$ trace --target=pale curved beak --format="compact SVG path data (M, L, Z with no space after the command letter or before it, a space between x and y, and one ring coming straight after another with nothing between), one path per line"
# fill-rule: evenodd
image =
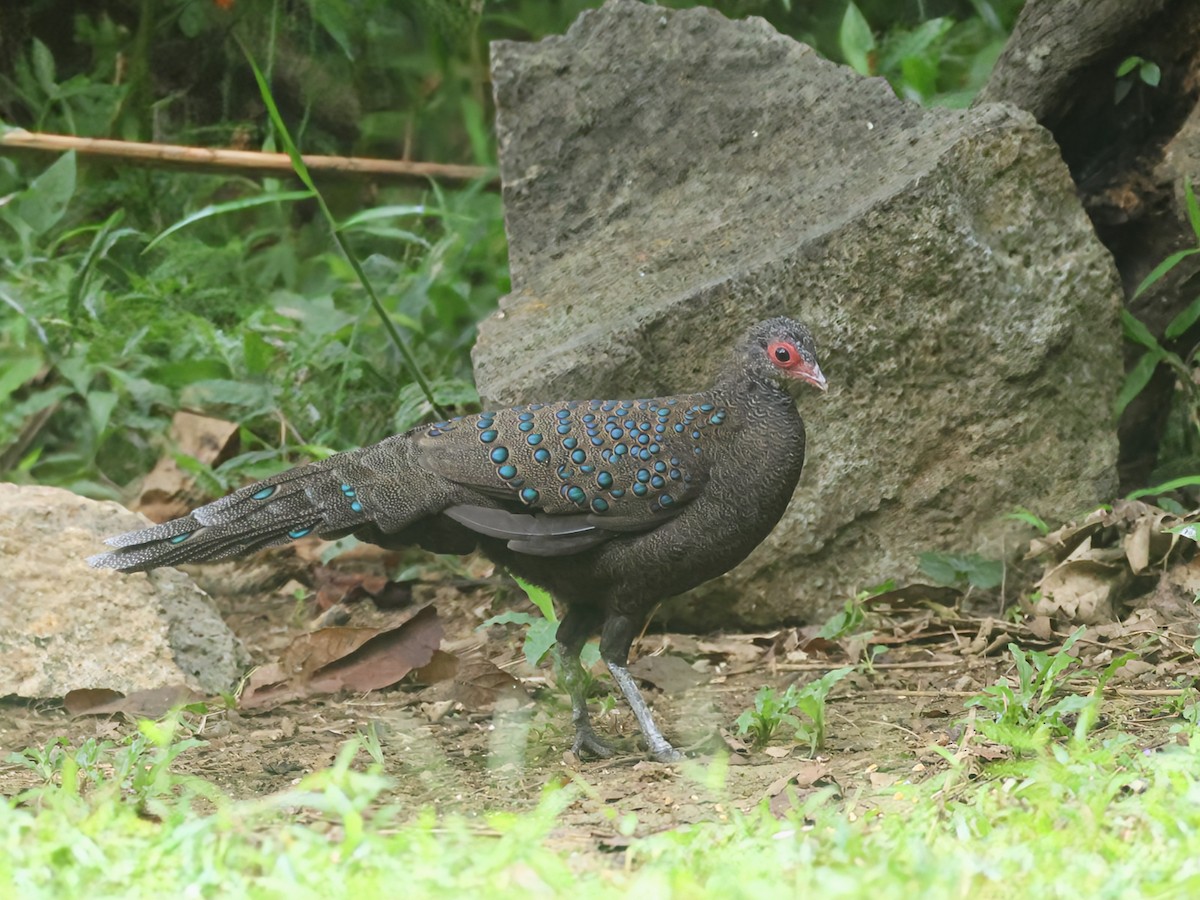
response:
M825 377L816 363L810 368L801 369L798 374L801 379L813 385L822 391L827 391L828 385Z

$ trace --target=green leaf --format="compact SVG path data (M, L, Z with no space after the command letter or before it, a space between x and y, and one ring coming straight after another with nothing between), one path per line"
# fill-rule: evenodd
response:
M1194 234L1200 242L1200 203L1198 203L1190 178L1185 177L1185 199L1189 220Z
M1127 309L1122 309L1120 314L1124 333L1128 339L1143 346L1152 351L1162 352L1163 348L1149 331L1145 324L1135 317Z
M1134 491L1127 495L1126 499L1133 500L1143 497L1172 492L1180 488L1200 485L1200 475L1192 475L1177 478L1155 486Z
M1012 520L1024 522L1037 530L1040 534L1045 535L1049 533L1049 527L1045 521L1031 511L1024 507L1018 505L1013 512L1003 517Z
M17 195L12 204L16 213L36 234L42 234L55 225L65 213L75 190L76 180L76 160L74 150L66 153L34 180L28 188Z
M142 253L148 252L169 236L199 221L227 214L270 204L312 199L314 195L313 190L302 191L278 192L259 195L207 206L189 215L169 226L148 243Z
M1161 70L1159 66L1152 62L1147 62L1139 69L1139 76L1144 83L1152 87L1157 87L1161 79Z
M113 410L116 406L119 398L115 393L108 391L98 391L90 391L86 396L87 405L92 426L97 436L103 435L107 428Z
M539 610L547 621L557 624L558 620L551 595L547 591L513 575L515 581L525 593L529 599Z
M1129 56L1121 62L1116 71L1116 75L1119 79L1129 74L1145 61L1139 56Z
M1116 399L1115 412L1117 416L1121 415L1132 400L1138 396L1152 378L1157 367L1162 360L1164 355L1161 351L1157 353L1150 351L1143 355L1128 373Z
M1158 281L1181 261L1200 252L1200 246L1175 252L1159 263L1141 283L1134 293L1131 299L1135 299Z
M850 2L847 6L839 31L839 45L846 63L861 75L868 76L874 74L870 56L877 45L871 27L855 3Z
M557 622L546 619L540 619L531 624L526 634L523 650L529 665L537 667L556 642Z
M36 375L42 367L42 360L39 354L34 353L30 355L22 355L15 358L8 356L4 357L4 363L0 368L0 401L4 400Z
M1164 336L1168 339L1174 339L1185 333L1200 317L1200 295L1187 307L1171 320L1165 329Z

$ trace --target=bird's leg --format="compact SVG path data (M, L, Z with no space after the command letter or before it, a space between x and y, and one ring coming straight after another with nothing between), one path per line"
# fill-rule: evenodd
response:
M586 695L589 679L580 662L580 652L594 621L568 610L558 629L556 651L560 671L572 702L572 721L575 728L575 735L572 750L578 757L586 753L602 758L612 757L615 750L597 736L591 724Z
M605 621L602 631L600 653L635 716L651 754L661 762L673 762L685 758L681 752L672 747L659 730L647 705L634 679L627 669L628 654L635 633L636 627L632 620L623 616L614 616Z

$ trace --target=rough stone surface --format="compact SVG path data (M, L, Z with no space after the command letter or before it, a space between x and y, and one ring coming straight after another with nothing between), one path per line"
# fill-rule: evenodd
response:
M0 694L33 698L60 697L72 689L105 688L128 692L182 684L207 693L228 690L240 675L246 653L205 596L184 573L169 568L132 576L88 567L85 558L101 549L100 538L147 525L148 520L112 502L95 502L56 488L0 484L0 673Z
M809 463L788 513L771 538L734 572L668 607L673 625L764 624L823 616L864 585L916 576L921 551L975 549L996 556L1016 548L1004 516L1020 503L1053 520L1108 496L1115 486L1112 402L1121 375L1118 282L1110 258L1095 238L1052 140L1026 113L995 104L964 111L921 108L897 99L884 81L862 79L753 19L732 23L708 8L677 11L616 0L578 20L566 35L531 44L496 42L492 55L513 290L482 328L474 359L481 394L496 404L570 397L645 396L704 385L728 343L754 320L786 312L810 323L831 391L800 400L809 428Z

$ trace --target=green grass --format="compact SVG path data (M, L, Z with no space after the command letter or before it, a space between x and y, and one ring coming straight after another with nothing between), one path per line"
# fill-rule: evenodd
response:
M170 774L170 760L178 750L168 731L150 727L131 745L72 754L52 749L41 757L48 783L0 806L0 897L394 897L400 884L409 898L477 890L490 897L542 895L726 897L801 896L819 888L822 897L1065 897L1194 896L1200 889L1200 738L1145 752L1130 735L1051 747L1032 759L993 766L973 781L959 762L917 783L836 797L828 790L813 795L782 821L763 809L631 840L626 857L585 852L591 841L563 844L558 815L587 788L585 783L546 788L537 807L528 813L497 813L473 821L388 805L389 780L374 767L355 769L358 741L348 743L333 768L306 777L294 790L252 801L230 801L208 782ZM613 808L613 830L633 833L637 821Z

